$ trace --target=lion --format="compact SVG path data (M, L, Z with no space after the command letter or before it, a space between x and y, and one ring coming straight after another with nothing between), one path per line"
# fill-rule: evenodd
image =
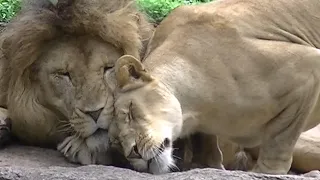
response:
M3 31L0 38L0 104L3 109L7 110L0 122L0 142L6 142L10 132L24 144L56 148L71 162L83 164L111 164L113 159L109 155L108 128L113 115L113 98L114 78L109 79L114 72L114 63L120 56L127 54L140 58L153 31L153 27L147 20L144 14L137 10L134 1L126 0L61 0L57 1L36 0L32 1L25 1L22 9ZM12 128L8 128L11 122Z
M227 139L245 148L259 147L259 154L256 163L251 171L258 173L275 174L286 174L290 169L294 147L301 133L315 127L319 122L320 67L319 32L320 25L318 21L320 1L312 0L298 1L290 0L267 1L263 0L230 0L192 6L180 6L171 12L156 29L150 42L143 63L132 55L125 55L118 59L115 65L117 88L115 94L115 120L110 124L109 137L117 138L123 149L124 156L129 160L136 170L159 174L168 172L175 166L172 143L176 140L198 132ZM214 148L220 148L217 143ZM216 158L218 162L222 158Z

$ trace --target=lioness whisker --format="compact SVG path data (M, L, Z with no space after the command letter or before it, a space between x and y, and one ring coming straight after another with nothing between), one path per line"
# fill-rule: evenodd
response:
M153 156L154 161L155 159L156 164L158 167L159 168L160 168L158 159L158 155L152 147L151 149ZM157 150L157 149L156 148L156 150Z
M171 156L177 159L181 160L183 159L178 156L174 155Z
M164 147L156 145L154 146L161 152L165 151L164 150ZM158 144L160 143L155 143Z
M180 169L175 163L171 163L169 167L170 171L174 171L175 170L180 171Z

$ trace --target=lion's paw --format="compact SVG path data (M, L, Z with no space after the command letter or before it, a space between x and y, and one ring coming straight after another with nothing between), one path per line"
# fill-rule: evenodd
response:
M84 139L74 136L70 136L66 138L65 137L64 141L57 146L58 151L59 151L71 162L75 163L79 163L83 165L94 164L96 163L96 159L93 151L92 153L86 144L86 143Z

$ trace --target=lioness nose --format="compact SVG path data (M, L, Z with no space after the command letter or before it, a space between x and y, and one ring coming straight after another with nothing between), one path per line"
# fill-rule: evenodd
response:
M92 117L92 118L96 123L103 109L102 107L101 109L100 109L96 111L90 111L84 112L91 117Z
M142 158L142 157L138 150L137 145L136 144L132 149L130 153L127 157L128 158L137 159Z
M171 146L171 142L169 138L165 138L161 145L162 148L167 148Z

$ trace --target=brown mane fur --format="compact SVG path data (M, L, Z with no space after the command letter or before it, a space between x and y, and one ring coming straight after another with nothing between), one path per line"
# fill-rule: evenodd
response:
M69 0L59 1L55 7L46 0L38 0L36 1L26 1L20 13L10 22L1 35L0 40L1 49L0 56L1 60L0 79L0 105L8 109L10 118L15 119L24 119L26 123L30 121L37 123L47 123L42 119L53 118L57 118L55 114L50 110L41 105L41 92L34 87L32 82L37 80L34 77L36 73L32 66L44 50L43 46L52 40L67 35L75 36L88 35L98 37L107 42L122 50L124 54L130 54L140 59L140 54L144 52L144 43L146 43L152 32L151 26L147 21L142 13L138 12L134 2L130 0ZM43 142L47 141L42 139Z

